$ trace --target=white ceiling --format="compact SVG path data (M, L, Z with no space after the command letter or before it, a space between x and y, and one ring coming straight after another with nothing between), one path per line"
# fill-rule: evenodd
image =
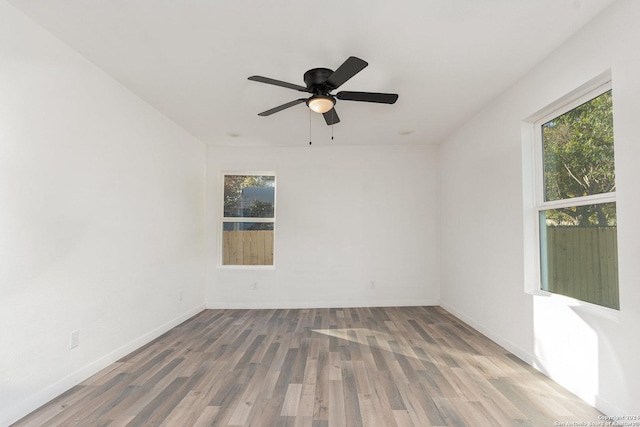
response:
M435 144L503 91L614 0L332 0L321 1L285 0L13 0L9 2L206 144L249 146L302 146L308 144L310 135L315 145L392 144L410 143ZM364 59L370 65L339 89L343 90L399 93L399 101L394 105L339 101L335 107L342 121L333 127L335 141L330 141L332 128L326 125L321 115L311 114L303 103L268 117L258 117L257 113L301 97L299 92L246 80L251 75L260 75L304 86L303 73L310 68L323 67L335 69L350 55Z

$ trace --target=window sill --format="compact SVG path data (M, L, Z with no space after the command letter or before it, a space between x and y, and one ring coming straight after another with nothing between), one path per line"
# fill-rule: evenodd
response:
M273 265L219 265L215 268L219 269L226 270L275 270L275 266Z
M544 297L549 298L552 303L564 307L569 308L579 314L584 314L604 319L618 323L620 320L620 310L610 308L572 298L567 296L552 293L541 290L536 290L534 291L526 292L535 297Z

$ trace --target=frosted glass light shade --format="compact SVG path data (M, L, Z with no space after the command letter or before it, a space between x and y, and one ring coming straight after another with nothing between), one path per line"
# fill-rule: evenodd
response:
M315 96L308 100L307 103L308 107L315 112L323 114L331 110L335 104L335 100L333 98L319 95L320 96Z

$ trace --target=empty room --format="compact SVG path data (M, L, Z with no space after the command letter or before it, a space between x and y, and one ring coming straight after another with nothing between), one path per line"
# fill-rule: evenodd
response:
M502 0L300 1L0 0L0 426L495 426L640 425L640 120L640 0Z

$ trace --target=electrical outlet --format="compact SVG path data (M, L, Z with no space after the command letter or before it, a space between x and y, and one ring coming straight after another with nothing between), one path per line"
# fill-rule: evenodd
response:
M251 287L252 290L257 290L258 285L257 282L254 282Z
M375 287L375 283L374 281L370 281L369 286L370 289L374 289Z
M70 350L79 346L79 330L74 330L76 331L71 332L70 339Z

